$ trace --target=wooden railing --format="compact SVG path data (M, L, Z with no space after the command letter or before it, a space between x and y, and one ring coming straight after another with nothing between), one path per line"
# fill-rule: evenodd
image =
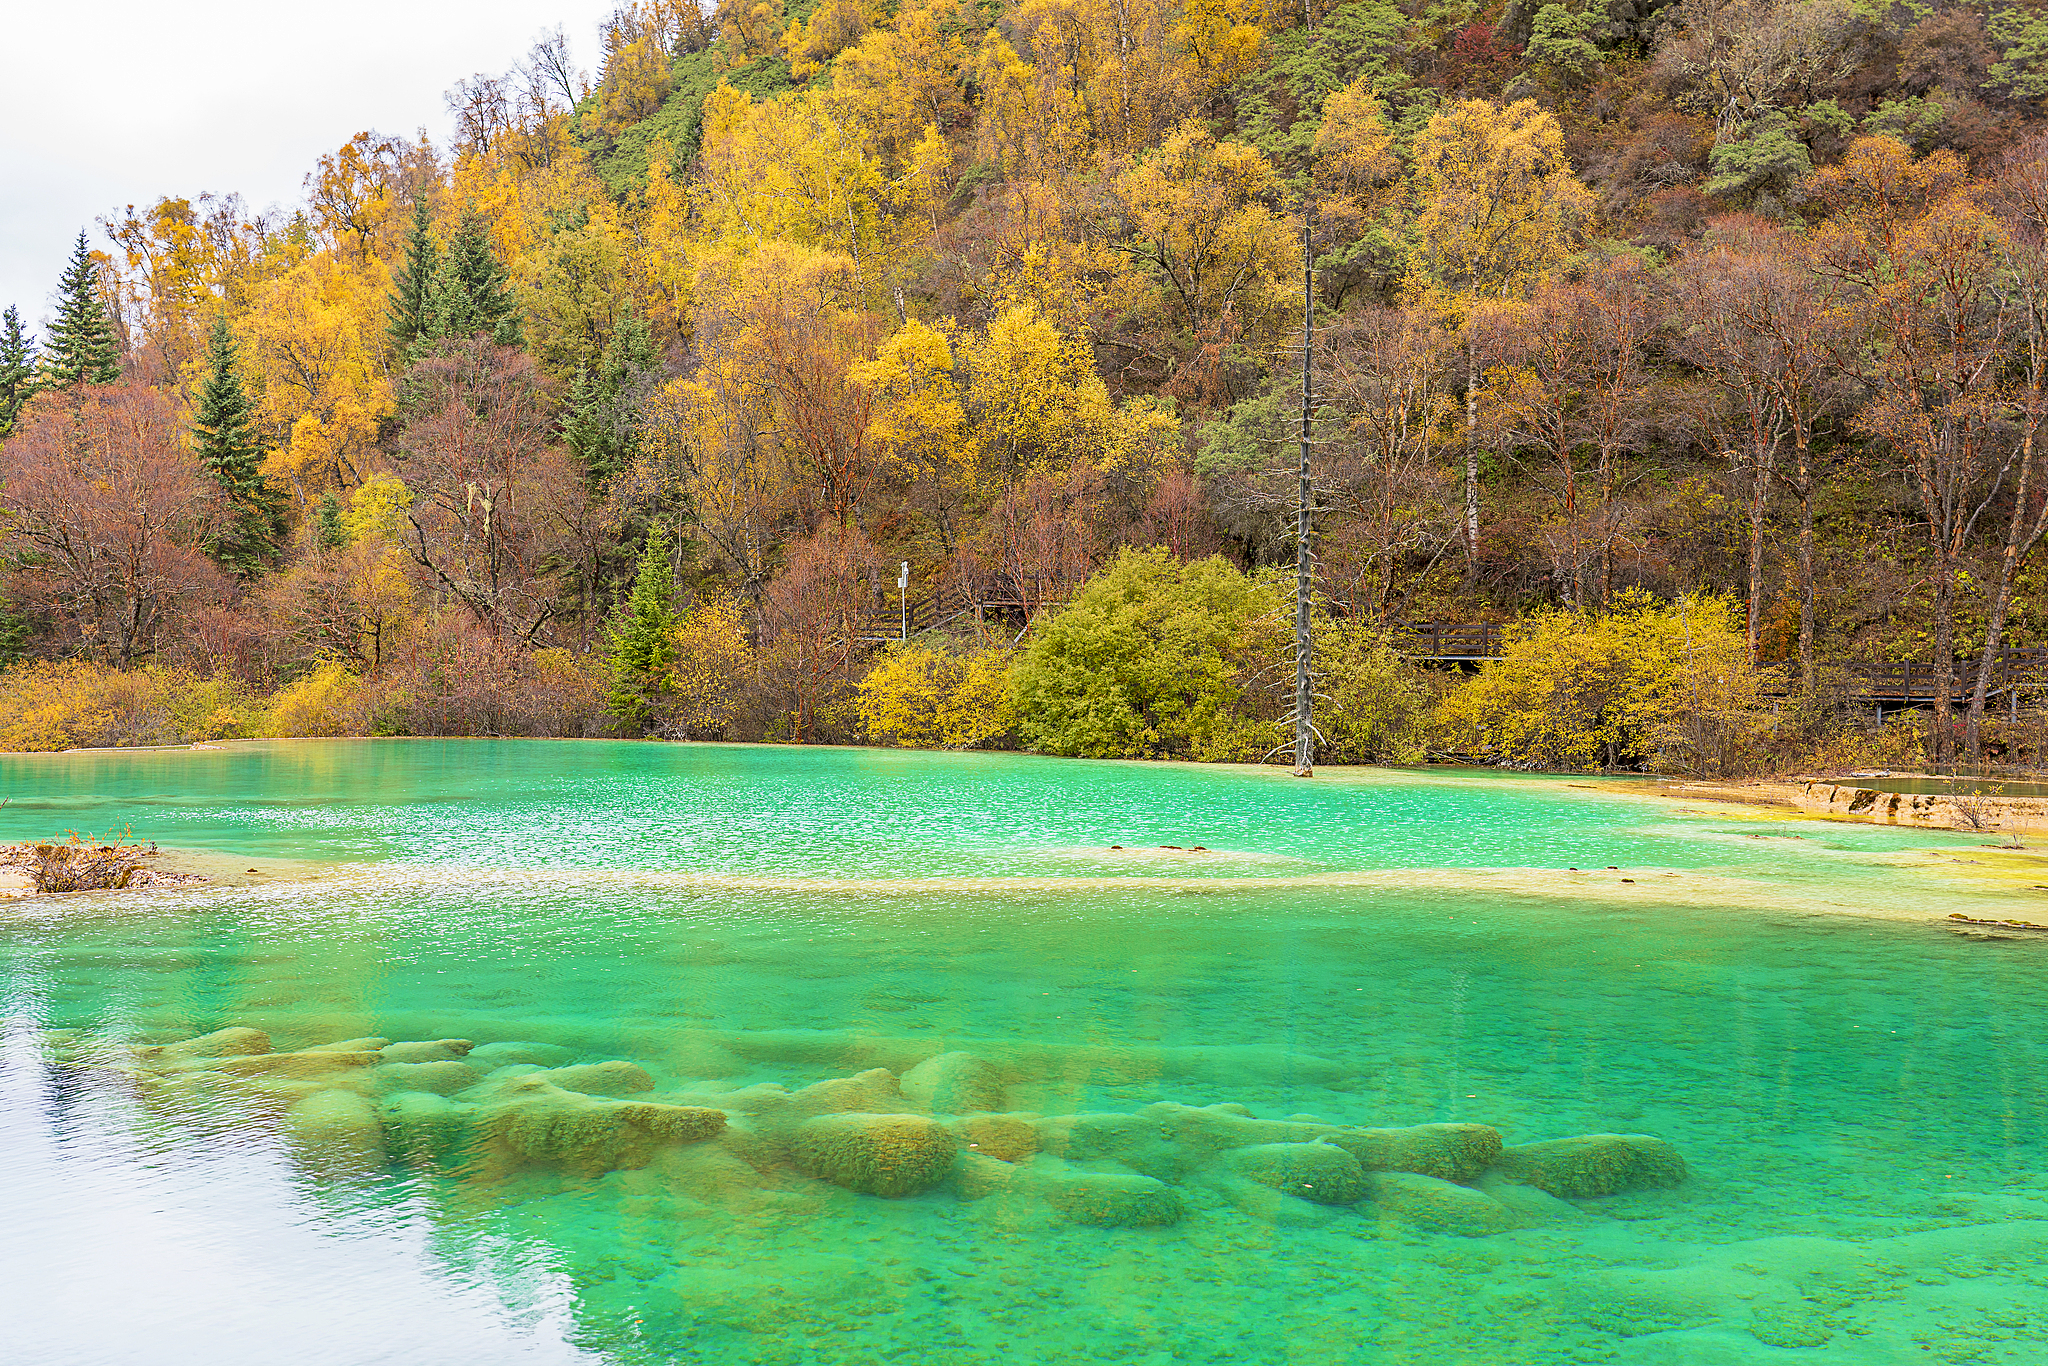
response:
M1392 624L1397 643L1403 653L1415 658L1450 661L1474 661L1500 657L1502 637L1500 625L1490 623L1462 624L1427 622L1398 622Z
M1502 656L1503 627L1492 623L1392 622L1397 647L1411 659L1449 663L1473 663ZM1850 695L1877 701L1933 701L1940 688L1934 664L1922 661L1895 662L1829 661L1820 666L1846 674ZM2014 687L2048 687L2048 647L2008 647L1998 652L1990 685L1995 692ZM1975 687L1977 658L1963 657L1954 665L1952 699L1965 700ZM1774 670L1775 687L1768 689L1782 693L1787 689L1785 670Z

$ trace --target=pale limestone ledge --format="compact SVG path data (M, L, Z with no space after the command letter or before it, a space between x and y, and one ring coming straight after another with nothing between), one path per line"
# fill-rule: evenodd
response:
M1815 781L1744 784L1675 784L1666 791L1673 796L1789 807L1811 816L1908 827L2002 834L2048 834L2048 798L1889 793L1822 780Z

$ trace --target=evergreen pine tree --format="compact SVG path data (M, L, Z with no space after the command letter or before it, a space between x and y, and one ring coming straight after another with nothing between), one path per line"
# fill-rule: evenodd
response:
M639 414L634 400L637 380L655 368L658 360L647 324L629 315L615 330L594 373L582 367L568 400L568 414L563 423L564 442L579 461L593 487L632 465L639 451Z
M437 271L432 304L434 312L433 339L468 337L482 332L501 345L521 345L524 339L503 268L499 264L477 219L465 217Z
M10 306L0 316L0 438L7 436L12 430L21 409L36 388L35 345L24 329L17 309Z
M237 350L225 322L216 319L209 341L207 374L199 392L193 430L201 463L223 491L230 508L225 524L209 536L205 549L224 568L240 578L250 578L276 559L284 520L283 498L259 471L262 451L254 429L250 403L236 370Z
M322 549L337 550L346 546L348 542L347 532L343 524L340 505L333 492L324 494L317 508L315 527L316 541Z
M393 295L387 311L387 333L401 362L408 358L416 345L433 331L433 297L440 257L431 229L431 224L426 201L423 197L415 201L413 219L405 244L405 257L394 282Z
M97 272L88 249L86 233L79 232L73 253L60 279L57 316L52 324L42 366L49 385L66 389L81 384L112 384L119 381L119 349L111 322L102 303Z
M563 443L583 468L587 481L594 486L603 482L610 472L613 442L609 419L610 405L599 381L586 367L579 367L576 380L568 397L562 425Z
M674 579L670 558L670 542L659 525L649 532L630 596L618 609L608 627L609 648L607 654L612 679L606 709L621 720L643 726L650 720L674 662L677 615L673 609Z

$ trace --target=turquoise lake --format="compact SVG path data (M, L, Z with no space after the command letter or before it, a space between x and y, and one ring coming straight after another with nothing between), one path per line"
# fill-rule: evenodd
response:
M852 749L579 742L391 740L238 744L203 750L0 756L0 840L123 829L234 874L209 885L0 903L0 1364L987 1363L2039 1363L2048 1350L2048 940L1952 933L1947 914L2048 919L2048 873L1997 881L1983 837L1802 820L1654 797L1630 784L1465 772L1330 769L1305 782L1278 770ZM992 1194L957 1171L924 1192L890 1199L817 1180L734 1138L755 1098L956 1050L990 1060L1021 1123L1209 1108L1306 1126L1494 1125L1510 1146L1581 1134L1648 1134L1676 1146L1691 1174L1681 1185L1580 1198L1530 1197L1493 1231L1447 1231L1374 1198L1334 1205L1253 1189L1198 1162L1158 1167L1179 1217L1144 1227L1077 1222L1027 1180L1061 1160L1021 1154ZM308 1144L302 1114L333 1099L332 1081L173 1068L136 1051L232 1027L264 1031L277 1053L360 1039L473 1042L478 1057L631 1064L634 1103L731 1110L735 1130L603 1170L485 1163L411 1141L362 1067L342 1101L384 1117L358 1150ZM527 1062L413 1109L468 1113ZM1071 1169L1118 1176L1131 1161L1074 1153Z

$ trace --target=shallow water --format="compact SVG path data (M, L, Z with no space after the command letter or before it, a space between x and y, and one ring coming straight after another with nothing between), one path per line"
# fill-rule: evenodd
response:
M1550 779L1332 769L1309 784L1270 771L853 750L495 741L309 743L0 759L0 839L125 826L166 846L318 866L320 878L33 903L0 933L0 1160L11 1198L0 1232L0 1361L269 1363L1185 1361L1196 1362L2034 1362L2048 1336L2047 943L1956 936L1937 922L1951 910L2008 913L2024 882L1970 882L1963 837L1753 816ZM1511 1231L1460 1237L1360 1206L1253 1205L1191 1176L1180 1222L1152 1229L1080 1226L1031 1199L861 1196L784 1172L742 1181L673 1158L597 1176L394 1160L350 1167L286 1141L276 1097L236 1083L138 1075L129 1049L238 1025L268 1030L281 1050L361 1036L534 1041L647 1068L661 1098L846 1075L879 1055L961 1047L1015 1066L1007 1104L1042 1115L1223 1103L1352 1126L1482 1121L1514 1143L1588 1132L1652 1133L1677 1145L1693 1171L1684 1186L1562 1203Z

